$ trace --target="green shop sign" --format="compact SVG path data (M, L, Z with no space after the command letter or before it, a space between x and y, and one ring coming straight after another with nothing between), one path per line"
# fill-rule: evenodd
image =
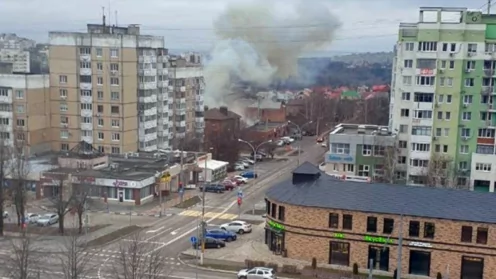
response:
M386 238L378 236L370 236L366 235L365 237L364 235L364 241L373 243L388 244L392 244L393 242L393 240ZM346 238L345 234L341 233L333 233L333 238L340 239L346 239Z
M275 222L271 220L267 220L267 223L269 227L277 231L283 231L285 230L285 226L281 224Z

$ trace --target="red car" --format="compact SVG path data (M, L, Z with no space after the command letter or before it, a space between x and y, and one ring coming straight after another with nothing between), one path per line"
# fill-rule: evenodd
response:
M237 185L231 181L230 180L227 180L223 181L222 185L224 185L225 189L225 190L229 190L230 191L234 189Z
M239 180L234 177L229 177L231 178L227 178L226 181L230 181L237 186L241 185L242 183L243 185L243 181Z

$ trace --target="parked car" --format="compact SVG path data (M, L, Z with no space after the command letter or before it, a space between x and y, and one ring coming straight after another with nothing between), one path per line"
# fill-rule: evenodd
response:
M221 240L209 237L205 237L205 247L206 249L215 248L220 248L225 247L225 242ZM201 246L201 240L200 240L193 244L193 248L195 249L199 249Z
M36 223L37 223L38 226L49 226L53 224L56 224L59 220L59 218L57 214L53 214L53 213L51 214L46 214L39 217Z
M270 268L262 267L255 267L251 269L243 269L238 272L237 277L239 279L276 279L277 277L274 269Z
M323 142L325 140L321 137L318 137L316 141L319 143Z
M238 185L242 184L242 182L238 180L233 177L228 177L230 178L227 178L223 181L228 181L232 183L233 184L235 185L233 186L240 186Z
M225 190L230 191L232 191L237 185L233 182L230 180L225 180L222 182L222 186L223 185Z
M282 137L281 140L283 140L286 144L290 144L294 142L295 140L293 138L286 136L284 137Z
M245 168L251 167L249 166L251 165L247 162L242 161L238 161L234 164L237 164L245 166Z
M224 185L218 184L208 184L205 186L200 186L199 189L201 191L203 191L203 187L205 187L205 192L220 193L224 193L225 189Z
M234 166L234 170L239 171L241 171L245 169L245 166L244 165L236 164Z
M210 237L215 239L219 239L228 242L233 241L237 239L237 235L235 233L228 231L220 229L214 229L210 230L207 230L205 235L206 237Z
M322 145L321 146L325 148L327 148L327 144L328 143L324 142L320 144Z
M276 142L276 145L280 147L284 146L285 144L286 143L282 140L280 140Z
M259 175L252 171L246 171L244 172L243 172L239 175L245 178L257 178L258 176Z
M220 227L221 229L229 231L240 234L246 233L250 233L252 230L252 225L244 221L242 221L236 220L238 221L233 221L229 223L227 223L220 225Z
M248 179L242 176L238 175L234 176L233 179L235 179L235 180L240 182L242 184L246 184L248 181Z
M38 219L39 219L40 215L35 213L29 213L25 214L25 215L28 223L33 224L37 223Z
M9 217L9 215L8 211L4 211L3 213L3 217L4 219Z
M255 161L247 157L243 157L242 159L241 157L241 160L248 163L252 165L256 162Z

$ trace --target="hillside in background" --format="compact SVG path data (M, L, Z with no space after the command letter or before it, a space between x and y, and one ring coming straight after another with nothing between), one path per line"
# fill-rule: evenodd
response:
M373 63L391 65L394 56L394 52L382 52L370 53L355 53L347 55L337 56L331 57L332 61L341 62L352 64L375 64Z

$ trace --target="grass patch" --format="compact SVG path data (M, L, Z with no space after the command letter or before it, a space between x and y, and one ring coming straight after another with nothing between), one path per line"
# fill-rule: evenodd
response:
M201 202L201 200L199 196L194 196L190 198L174 206L174 207L183 209L188 208L197 204Z
M41 227L34 224L30 224L27 228L27 233L32 234L36 234L48 236L56 236L60 235L59 230L58 223L54 226L45 227ZM18 233L22 232L22 229L14 223L4 223L4 231L7 232ZM64 228L64 235L75 235L79 234L79 228ZM106 227L110 225L107 224L103 224L101 225L97 225L88 227L88 232L93 232ZM85 231L85 227L83 227L83 232Z
M90 241L85 244L88 246L100 246L126 236L143 229L144 228L134 225L130 226L127 226L110 233L97 238Z

